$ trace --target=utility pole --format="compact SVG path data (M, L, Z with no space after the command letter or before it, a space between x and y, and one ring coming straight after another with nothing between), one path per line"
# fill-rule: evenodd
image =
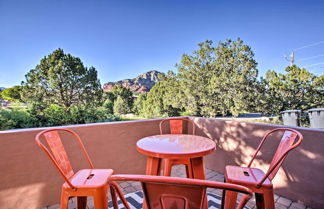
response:
M291 56L291 62L290 66L293 66L294 64L295 59L294 58L294 54L295 56L294 51L292 51L291 54L290 58Z
M289 58L286 54L285 57L285 59L290 62L290 66L293 66L295 61L295 54L293 50L290 55L290 56Z
M313 43L308 45L303 46L295 49L291 52L289 58L288 55L284 55L285 59L289 62L290 62L290 66L293 66L295 62L295 52L303 49L316 46L324 44L324 41L320 41L320 42ZM319 55L311 57L310 57L303 59L297 60L299 61L311 59L323 56L324 55ZM316 65L318 64L317 62ZM321 62L320 64L322 64Z

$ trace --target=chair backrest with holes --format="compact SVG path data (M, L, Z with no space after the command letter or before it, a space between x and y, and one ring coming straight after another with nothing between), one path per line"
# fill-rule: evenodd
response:
M71 134L75 140L77 140L91 168L93 168L93 165L90 159L80 138L74 131L66 129L50 129L42 131L41 132L37 134L35 140L39 147L43 148L42 149L48 156L54 164L55 166L59 171L67 183L72 187L73 187L70 181L69 180L70 177L74 175L74 172L65 149L63 145L60 133L64 133ZM44 143L42 143L42 139L45 139L47 145L46 147Z
M206 203L206 194L207 188L212 188L223 189L242 193L243 195L237 207L238 209L242 209L246 203L252 196L252 191L246 187L234 184L202 180L160 176L138 175L114 175L110 177L110 183L114 191L117 191L125 207L128 209L129 207L118 186L114 181L137 181L141 182L148 209L170 209L174 208L181 209L202 209Z
M163 126L169 122L170 134L183 134L184 124L184 122L187 122L188 126L188 131L191 130L191 133L189 134L195 135L195 126L193 122L191 120L183 118L179 118L175 119L165 119L160 122L159 126L160 130L160 135L165 134L167 133L163 132ZM189 125L191 125L191 129L189 129Z
M279 144L271 162L267 172L265 176L258 185L259 186L264 182L266 178L273 179L281 166L284 160L287 156L290 151L294 149L300 145L303 139L303 137L300 132L297 131L293 129L287 128L278 128L268 132L263 138L256 151L248 166L248 167L252 167L251 166L258 153L265 141L269 139L271 135L282 133L282 136Z

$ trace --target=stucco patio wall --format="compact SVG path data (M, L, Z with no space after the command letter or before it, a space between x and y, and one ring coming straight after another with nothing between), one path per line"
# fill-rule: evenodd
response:
M299 201L313 208L324 208L324 130L307 128L292 127L301 132L304 137L303 143L297 149L292 151L288 156L273 182L275 187L275 193L295 201ZM205 158L205 166L216 171L223 173L226 165L247 165L259 143L266 131L276 128L285 126L274 125L255 123L248 123L235 121L192 117L192 119L199 128L197 134L209 137L217 142L217 150L212 154ZM266 170L272 158L273 151L279 143L275 138L271 138L269 142L264 144L264 149L261 149L260 155L255 165Z
M0 132L0 169L1 173L0 184L0 209L38 208L59 203L60 187L64 181L46 155L36 144L34 140L35 135L43 129L38 128L36 129L30 129L7 131ZM135 148L136 141L144 136L154 135L159 133L158 125L160 120L148 120L142 121L116 122L70 126L66 127L73 130L79 134L94 164L95 168L112 168L117 173L145 173L146 158L137 152ZM81 151L76 143L69 143L74 140L67 140L63 142L66 146L68 154L72 162L72 166L77 170L81 168L87 168L86 161L80 152Z
M59 202L60 186L64 182L47 157L34 142L34 136L44 128L0 131L0 169L1 173L0 184L0 209L39 208ZM112 168L117 173L145 173L146 158L135 150L136 141L143 137L159 133L158 125L160 121L159 119L148 120L91 124L70 126L66 127L75 131L80 135L91 158L96 168ZM324 173L324 131L316 129L305 129L299 128L305 139L300 149L289 155L275 180L276 192L293 200L299 200L314 208L324 208L324 184L322 180ZM217 142L217 151L205 158L206 167L222 172L226 164L246 164L265 132L278 126L201 118L191 118L198 127L197 134L207 136ZM87 166L85 159L80 157L78 145L68 140L65 144L73 166L77 170ZM274 148L275 144L271 141L262 152L261 159L257 162L265 168L269 162L270 153Z

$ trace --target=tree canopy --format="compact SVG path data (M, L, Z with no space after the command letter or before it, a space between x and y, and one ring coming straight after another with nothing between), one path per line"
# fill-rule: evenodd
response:
M292 66L288 66L285 70L286 74L277 73L272 70L267 71L266 76L264 82L264 94L266 98L266 103L265 101L264 106L263 112L270 114L277 114L281 111L291 109L295 109L304 110L316 107L319 107L324 104L324 76L316 76L312 74L307 70L294 65Z
M295 65L287 67L283 75L272 70L267 71L265 78L258 79L257 63L254 58L254 54L250 47L245 44L240 38L236 40L227 40L214 45L212 41L206 41L198 44L198 49L191 54L184 54L180 62L176 65L178 69L178 73L169 72L162 80L155 85L147 95L141 97L135 102L136 106L136 111L144 117L157 117L166 116L189 115L209 117L235 115L242 113L253 112L259 112L269 115L278 115L281 111L291 109L299 109L304 110L315 107L322 107L324 103L324 76L315 76L308 71Z
M191 54L184 54L179 64L176 65L178 69L178 74L171 72L161 81L156 84L148 94L143 106L144 112L149 113L153 116L172 116L181 114L186 115L194 115L199 116L214 117L218 115L236 115L240 113L254 110L257 105L255 99L259 83L257 79L258 72L256 66L258 65L254 59L254 55L250 47L244 44L242 40L238 39L236 41L228 40L221 42L215 47L212 41L206 41L198 44L199 48Z
M111 121L111 114L101 107L103 102L102 97L103 91L99 80L97 77L97 70L93 67L85 67L80 59L69 54L64 53L63 49L57 49L47 56L45 56L35 68L31 70L25 75L26 81L22 81L22 100L28 104L28 114L34 117L35 126L47 126L71 124L77 124L89 122L106 121Z
M119 85L115 85L110 92L105 92L104 97L105 101L104 102L104 107L112 114L119 114L117 115L125 114L129 113L133 111L133 105L134 101L133 92L129 89L125 87Z
M84 66L80 59L69 54L65 54L62 49L58 49L49 55L43 58L37 66L26 74L26 81L22 82L23 90L23 99L30 104L36 105L45 108L51 104L55 104L63 106L65 110L69 110L73 106L94 106L101 103L102 91L100 82L98 78L96 69L93 67L88 68Z
M5 100L6 100L14 102L22 102L21 94L22 90L22 86L12 86L14 87L4 89L4 90L0 92L0 96Z
M166 76L161 75L160 78L161 81L156 84L145 96L141 96L135 101L136 109L142 116L150 118L156 117L171 116L175 116L179 115L182 109L181 100L180 96L182 95L182 89L178 81L176 75L172 72L170 70Z
M235 42L229 39L224 42L219 42L218 46L213 46L212 41L206 41L199 44L199 49L194 51L192 55L183 54L181 62L177 65L179 73L178 76L183 85L187 101L186 110L193 113L194 115L214 117L218 115L227 115L232 114L236 115L242 112L253 110L254 103L255 87L258 85L257 80L258 71L256 67L257 63L254 59L254 54L249 46L245 45L242 40L238 39Z

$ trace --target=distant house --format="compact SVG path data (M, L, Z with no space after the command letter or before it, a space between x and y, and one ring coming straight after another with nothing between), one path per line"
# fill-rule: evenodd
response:
M9 106L10 105L10 101L8 101L0 99L0 107L4 107L5 108Z
M262 113L241 113L243 114L239 114L238 117L241 118L251 118L262 117Z

